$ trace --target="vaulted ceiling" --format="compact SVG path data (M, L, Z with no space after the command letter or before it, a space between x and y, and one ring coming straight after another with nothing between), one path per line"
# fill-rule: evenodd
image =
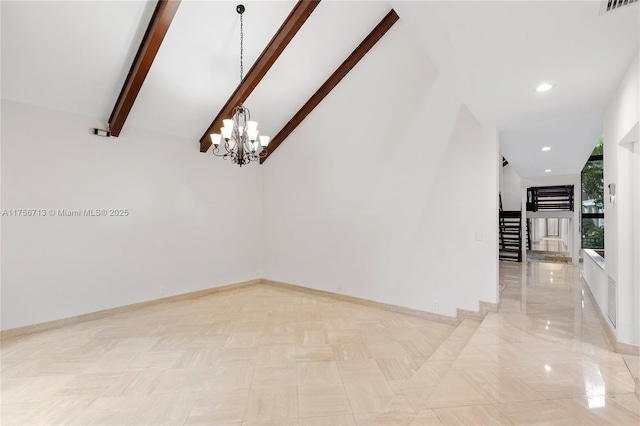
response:
M542 176L547 168L554 174L578 173L602 132L602 113L626 67L638 51L640 22L637 5L600 17L600 1L472 1L321 1L246 100L263 133L275 136L389 12L393 8L455 90L483 125L499 127L501 151L522 177ZM1 1L2 44L2 97L14 100L95 117L109 118L156 6L156 1ZM124 126L137 126L194 140L194 156L199 151L201 138L239 84L239 21L235 8L237 1L181 1ZM297 3L293 0L245 2L245 73L249 70ZM553 91L538 94L533 90L542 80L554 83ZM541 146L552 146L551 152L540 152Z

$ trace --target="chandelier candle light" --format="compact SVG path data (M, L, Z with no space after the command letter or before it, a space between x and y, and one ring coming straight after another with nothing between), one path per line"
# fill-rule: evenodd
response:
M233 118L223 120L224 127L221 128L221 133L212 134L210 135L213 146L213 154L224 159L230 158L233 163L241 166L260 159L266 157L267 153L267 148L270 138L269 136L259 135L258 126L257 122L251 121L250 112L248 108L244 106L242 98L243 72L243 14L245 10L245 6L241 4L236 7L237 12L240 16L240 85L241 89L240 104L235 107L232 114ZM221 150L220 144L224 139L224 142Z

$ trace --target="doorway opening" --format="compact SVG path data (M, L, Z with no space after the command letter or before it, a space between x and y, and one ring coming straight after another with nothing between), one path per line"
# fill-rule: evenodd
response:
M571 246L571 219L567 218L551 217L545 218L529 218L530 247L527 253L527 259L533 261L537 261L567 263L571 263L570 244Z

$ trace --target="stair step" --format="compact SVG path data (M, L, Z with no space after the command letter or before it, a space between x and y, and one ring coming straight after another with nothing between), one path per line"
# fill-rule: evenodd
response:
M453 365L481 325L482 321L476 319L466 318L455 329L438 347L429 357L425 363L408 379L399 385L400 389L413 389L420 390L437 387L442 381L445 372Z
M635 392L638 397L640 397L640 358L636 356L630 355L623 355L623 358L634 380L635 384Z

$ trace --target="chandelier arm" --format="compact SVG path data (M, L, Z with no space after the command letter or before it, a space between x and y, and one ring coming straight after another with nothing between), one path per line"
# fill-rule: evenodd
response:
M223 158L227 156L228 154L228 150L227 153L219 154L220 150L220 148L218 147L214 147L214 149L212 151L213 155L217 156L218 157L223 157Z

